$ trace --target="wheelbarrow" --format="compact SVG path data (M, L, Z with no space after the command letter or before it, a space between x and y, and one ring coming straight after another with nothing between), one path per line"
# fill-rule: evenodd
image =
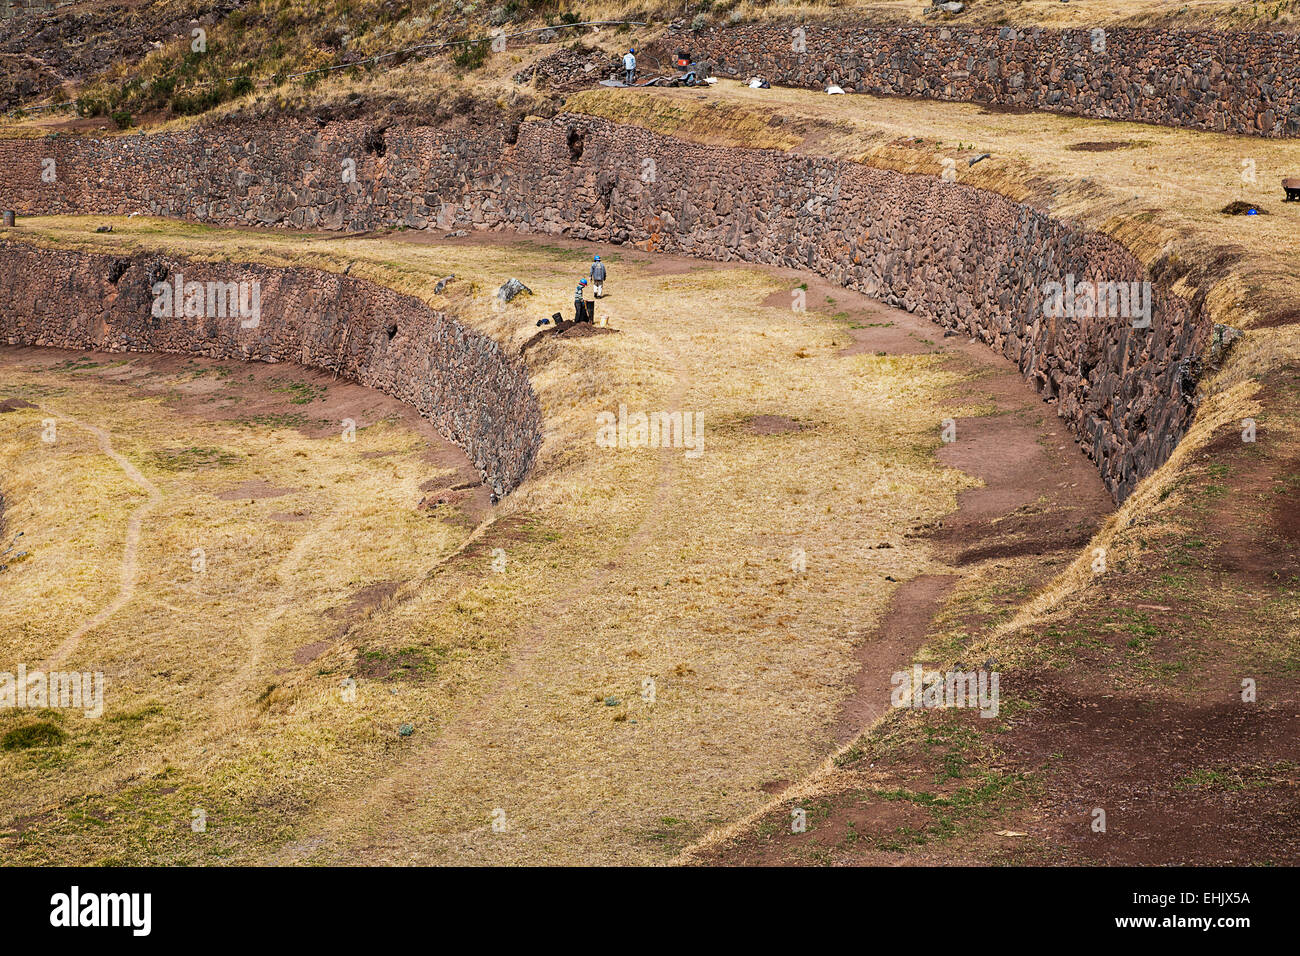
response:
M1300 178L1284 178L1281 183L1286 195L1285 201L1300 201Z

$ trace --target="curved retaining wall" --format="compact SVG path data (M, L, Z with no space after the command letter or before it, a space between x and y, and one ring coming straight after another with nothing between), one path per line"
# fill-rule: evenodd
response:
M485 223L490 207L475 221L450 219L449 205L475 189L479 179L489 179L505 148L505 130L491 126L471 131L399 126L379 127L367 121L343 121L322 126L302 120L202 126L185 132L105 138L54 136L39 140L0 139L0 205L31 213L143 213L218 223L354 230L397 224L418 228ZM345 161L356 167L354 181L344 181Z
M42 248L24 242L0 241L0 288L5 289L0 315L0 343L108 351L149 351L201 355L209 358L292 363L329 371L379 390L415 407L451 440L463 448L498 497L514 489L531 468L542 440L540 407L521 360L509 358L492 338L463 326L417 300L364 280L314 270L204 262L150 254L118 257ZM157 318L152 315L154 282L170 281L179 271L187 282L259 282L261 297L260 320L255 328L242 328L240 318Z
M945 26L874 26L851 22L789 22L667 32L664 43L685 49L746 79L755 73L782 85L823 88L834 82L849 91L1006 105L1087 116L1269 136L1300 135L1300 35L1277 32L1180 31L1142 28L1070 29ZM802 28L804 53L796 52L797 30Z
M500 195L505 219L518 225L585 238L648 242L653 248L715 259L751 261L808 270L984 341L1007 357L1052 401L1119 501L1168 457L1194 416L1192 367L1211 324L1199 309L1154 284L1151 327L1137 330L1127 318L1048 319L1043 314L1043 285L1067 278L1130 282L1148 279L1143 267L1125 247L1102 234L1080 231L998 195L929 177L765 150L744 151L692 144L591 118L571 116L523 127L510 165L514 177ZM643 180L646 157L654 159L653 183Z
M1101 234L1084 232L995 194L939 179L794 154L698 145L586 116L564 115L508 129L439 130L349 122L320 127L301 121L245 127L213 126L184 133L94 140L0 141L0 200L32 212L151 212L212 222L368 228L396 225L514 227L616 242L634 242L711 259L749 261L807 269L983 340L1012 360L1057 408L1119 501L1167 458L1193 417L1196 367L1210 324L1202 310L1154 282L1151 328L1135 329L1127 318L1047 319L1042 309L1045 284L1075 280L1143 281L1145 269L1122 245ZM57 157L58 183L40 182L40 156ZM355 181L343 182L339 172L347 159L356 163Z

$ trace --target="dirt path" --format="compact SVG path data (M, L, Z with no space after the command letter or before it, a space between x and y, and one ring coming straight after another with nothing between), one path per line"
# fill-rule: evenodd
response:
M620 859L661 863L705 829L745 813L785 779L797 779L880 714L889 676L915 657L949 591L1000 558L978 552L1010 543L1030 554L1035 522L1071 494L1061 464L1071 459L1105 500L1098 478L1068 440L1054 446L1056 417L1009 364L980 345L813 276L746 264L743 269L807 288L811 315L792 319L786 291L779 312L736 313L745 337L683 325L642 298L613 301L629 329L636 362L618 370L654 408L723 408L718 435L726 457L688 468L671 448L647 453L633 485L601 484L625 500L617 532L579 574L538 562L545 580L531 610L490 653L500 656L447 709L411 710L418 728L343 785L326 789L292 821L292 838L249 847L249 861L423 863L456 860ZM872 494L874 469L891 483L892 458L881 466L856 438L893 408L936 426L917 442L915 428L899 445L924 459L944 408L980 410L957 421L958 441L938 448L941 461L986 480L986 486L961 493L955 514L935 499L967 484L925 464L900 494L927 499L905 513L924 516L892 527ZM666 287L706 296L715 264L546 236L517 236L505 242L619 252L628 275L667 277ZM773 553L803 540L844 558L824 560L821 583L760 569ZM676 696L655 714L602 709L608 687L627 703L636 696L628 675L654 673ZM285 612L272 604L245 641L237 689L269 662L262 646ZM962 382L948 395L941 383L895 402L882 383L916 384L936 368L935 382ZM491 512L441 565L494 541ZM495 805L511 808L512 836L498 839L479 823ZM720 370L759 377L767 385L737 402ZM335 656L369 647L374 634L344 630L332 639ZM403 583L385 597L385 611L424 594L426 579ZM769 698L782 722L779 741L755 710ZM746 279L748 309L762 304L773 284ZM588 505L577 523L554 531L583 533L605 514ZM765 477L788 462L800 462L790 487ZM653 831L670 813L689 825L663 838ZM737 288L732 278L710 307L723 315ZM196 381L186 402L207 403L207 383ZM811 611L838 603L853 611L823 618ZM584 814L584 839L570 836L572 814ZM290 571L307 551L295 549L282 560ZM554 477L543 470L540 488L555 496ZM445 245L472 246L489 240L475 235ZM1029 524L1009 537L1003 533L1013 518ZM871 550L887 537L899 551ZM388 684L384 691L405 697L404 685ZM745 358L724 354L734 339ZM702 611L695 595L712 592Z
M924 642L932 621L959 578L956 574L922 574L905 582L894 592L886 617L875 633L857 647L855 655L860 665L850 697L844 702L835 734L835 743L843 748L887 711L892 672L904 668Z
M357 817L364 814L399 820L402 808L415 802L413 791L427 786L450 741L483 736L495 706L523 680L530 661L550 637L563 628L565 617L577 602L603 588L631 555L643 547L650 539L671 494L682 456L665 447L659 453L658 476L642 518L612 559L592 575L570 588L548 609L543 624L530 629L512 651L509 664L491 692L477 701L409 761L397 766L391 774L380 778L359 794L353 794L325 809L324 821L310 835L284 847L270 859L272 865L307 862L319 853L340 849L346 842L346 831L357 831ZM667 407L678 407L689 386L689 378L667 343L662 343L665 361L674 375L674 384L666 400ZM478 527L466 546L487 532L491 519ZM368 854L380 849L372 845L365 849Z
M678 856L678 864L710 858L711 849L746 831L773 810L812 795L835 773L835 760L847 752L857 738L890 710L891 675L909 666L923 648L936 620L956 588L1003 558L1071 553L1088 540L1115 506L1096 471L1052 411L1008 361L974 340L944 336L941 328L912 315L847 291L822 279L804 277L810 302L832 293L841 305L848 299L854 339L841 355L944 353L959 365L976 365L982 372L953 396L955 403L990 403L993 414L954 420L955 438L939 447L938 460L980 479L983 485L958 493L958 508L926 533L937 569L902 582L895 590L880 625L857 642L854 654L859 666L834 731L835 752L806 777L782 788L772 800L746 817L708 833ZM1032 588L1051 578L1053 564L1041 562L1023 572L1023 587Z
M1113 505L1094 469L1056 422L1052 411L1009 363L972 340L944 337L937 326L822 280L790 270L766 270L808 285L809 301L834 296L838 308L849 307L852 341L842 355L944 353L964 369L978 368L974 384L963 394L953 396L954 403L991 402L995 415L957 421L959 440L940 449L940 461L981 478L986 483L959 496L959 509L930 535L940 570L905 581L895 592L883 624L857 644L858 669L834 732L834 744L843 747L887 710L890 675L910 662L929 634L931 622L956 584L979 570L982 557L995 557L1000 547L1048 553L1086 539ZM548 623L531 630L512 653L510 663L492 692L481 698L412 759L362 793L353 795L328 810L327 821L308 837L285 847L275 859L282 863L326 860L349 840L355 848L358 812L373 818L397 819L437 777L437 765L451 740L488 739L494 708L527 675L529 661L560 628L573 605L604 587L621 571L627 559L652 539L662 504L672 492L676 455L662 457L659 478L642 521L603 570L566 591L548 611ZM667 275L684 273L697 263L690 258L652 255L622 247L622 255L635 255L638 267ZM359 852L391 861L385 846L399 834L384 827L372 834ZM684 369L673 362L677 381L667 405L674 408L685 392ZM1024 533L1008 529L1017 516L1041 532L1031 545ZM488 237L473 235L445 241L459 246L483 243ZM592 246L549 236L539 241L561 246ZM433 237L416 235L408 241L430 243Z
M74 651L83 636L102 626L130 601L136 587L139 542L144 518L162 499L162 494L130 461L116 451L108 432L47 407L41 409L54 417L70 422L94 435L101 451L115 462L132 482L141 488L149 497L132 512L127 524L118 594L111 603L70 635L41 666L47 671L56 667Z

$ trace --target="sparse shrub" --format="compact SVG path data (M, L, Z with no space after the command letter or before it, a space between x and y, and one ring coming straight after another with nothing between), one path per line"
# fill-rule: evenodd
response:
M65 738L65 733L55 724L48 721L39 721L10 729L0 740L0 748L7 751L59 745Z
M157 100L157 105L161 105L171 98L175 90L176 78L170 74L166 74L155 79L150 88L151 98Z
M221 87L212 87L208 89L188 94L177 94L171 101L171 110L180 115L196 115L214 107L222 101L225 90Z
M489 43L485 41L474 43L465 44L457 48L452 55L452 61L458 67L465 70L472 70L480 68L486 60L489 50Z
M130 112L124 111L116 111L111 114L112 119L119 129L126 129L132 125L132 116Z

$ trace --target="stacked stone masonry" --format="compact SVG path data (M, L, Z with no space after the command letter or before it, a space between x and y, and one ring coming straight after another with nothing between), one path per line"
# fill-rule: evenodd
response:
M117 257L35 247L29 243L0 240L0 285L5 292L0 310L0 343L112 352L167 352L246 361L287 362L338 373L341 377L377 389L416 408L444 435L463 448L497 496L512 491L531 469L542 439L541 410L521 360L509 358L492 338L466 327L413 298L363 280L314 270L203 262L148 253ZM184 282L258 283L261 309L256 325L239 317L175 318L153 316L155 283L174 283L178 273Z
M1047 319L1043 314L1043 285L1067 280L1144 281L1145 269L1121 244L1101 234L1080 231L1025 205L955 182L796 154L699 145L586 116L567 114L509 129L374 128L363 122L213 126L180 133L95 140L66 137L40 141L0 141L0 201L25 213L154 213L206 222L356 230L403 225L415 228L510 228L641 245L720 261L745 261L810 270L987 343L1015 363L1058 409L1118 500L1166 459L1194 416L1195 369L1210 324L1201 309L1155 284L1151 327L1136 329L1127 317ZM27 278L29 299L76 267L71 261ZM369 308L365 336L373 337L385 310ZM41 182L41 159L55 160L57 182ZM342 331L332 321L325 325L327 355ZM515 442L512 464L531 457ZM310 308L331 308L324 294ZM138 296L130 307L148 313ZM24 340L41 334L33 323Z
M718 72L746 79L757 74L776 84L816 89L835 84L850 92L984 103L1094 117L1276 137L1300 135L1300 35L1278 32L1179 31L1141 28L1067 29L943 26L874 26L853 22L789 22L721 27L703 32L669 32L665 41L708 60Z

